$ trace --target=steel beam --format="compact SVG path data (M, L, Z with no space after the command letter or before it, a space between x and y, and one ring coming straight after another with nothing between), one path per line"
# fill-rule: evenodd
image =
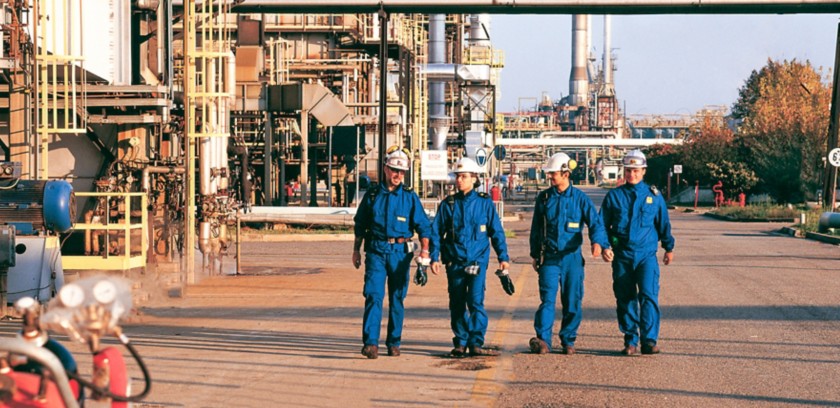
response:
M375 13L381 10L390 13L425 13L472 14L477 13L500 14L657 14L768 14L791 13L840 13L840 3L834 0L696 0L551 0L339 0L243 0L237 5L232 7L233 13Z

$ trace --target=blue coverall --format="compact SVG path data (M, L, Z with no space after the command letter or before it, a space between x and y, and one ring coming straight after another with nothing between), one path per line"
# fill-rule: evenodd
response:
M504 231L493 201L485 194L472 190L466 194L460 192L450 196L441 202L432 226L432 233L430 257L433 262L441 261L446 267L448 282L449 304L454 347L482 347L484 343L488 320L484 305L485 284L491 244L497 255L499 262L509 262L509 258ZM465 274L465 268L471 265L479 265L478 275Z
M672 251L675 244L666 204L659 191L643 182L634 185L626 184L612 190L606 195L600 211L615 254L612 264L613 274L613 289L616 300L616 309L619 328L624 335L624 346L639 346L640 336L642 344L655 345L658 340L660 323L660 310L658 305L659 283L659 267L656 255L659 241L666 252Z
M551 187L539 193L536 200L530 235L530 256L534 259L541 260L539 268L539 286L541 303L535 315L534 327L537 337L542 340L551 348L552 340L551 332L554 324L557 292L561 290L562 320L559 335L562 345L573 347L582 317L582 301L584 293L584 261L581 251L583 225L587 225L590 242L599 244L603 249L610 248L602 222L590 198L580 190L571 185L564 191L560 193L556 187Z
M387 278L389 301L389 320L386 341L386 346L400 347L404 315L404 300L407 295L413 250L410 240L415 232L422 238L429 238L431 231L430 221L423 210L419 197L413 190L402 185L390 192L382 183L368 190L361 202L354 218L355 224L354 230L355 236L364 238L365 262L365 273L363 294L365 299L362 334L364 345L378 345L379 341L385 283Z

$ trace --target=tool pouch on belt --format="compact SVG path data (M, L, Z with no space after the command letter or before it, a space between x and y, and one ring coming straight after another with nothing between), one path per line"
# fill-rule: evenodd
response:
M464 268L464 272L469 275L477 275L480 271L480 267L477 263L473 263L475 264L467 266Z
M515 292L515 288L513 283L509 275L508 270L504 269L497 269L496 274L500 279L501 285L505 292L509 295L513 295Z
M616 236L612 236L609 238L610 244L611 246L614 251L617 250L621 249L621 243L620 239Z

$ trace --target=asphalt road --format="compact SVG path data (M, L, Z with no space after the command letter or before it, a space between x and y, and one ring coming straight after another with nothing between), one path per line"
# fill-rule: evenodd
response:
M514 296L505 295L495 277L489 275L486 304L490 318L488 345L502 350L499 357L453 359L446 356L451 347L445 278L433 276L427 287L410 286L402 356L369 360L361 356L362 272L350 266L351 241L307 241L301 238L281 243L247 243L243 248L243 276L205 277L181 298L169 298L162 289L143 303L125 330L146 360L154 380L152 393L140 407L320 407L327 406L368 407L496 406L501 407L695 407L759 407L840 406L840 255L837 246L774 234L783 223L729 223L674 209L671 214L677 244L675 263L662 269L660 300L663 318L660 342L663 355L628 357L618 355L623 343L615 319L609 264L587 257L584 319L577 338L577 355L533 355L527 352L538 301L536 274L531 270L527 247L530 212L522 211L524 219L504 225L515 235L508 240L515 264L511 270L518 290ZM85 373L91 366L82 345L70 345ZM3 322L0 331L11 334L15 323ZM600 203L604 191L591 189L595 203Z

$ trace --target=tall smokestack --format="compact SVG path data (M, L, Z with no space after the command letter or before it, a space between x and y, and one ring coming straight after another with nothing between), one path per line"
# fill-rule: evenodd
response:
M431 149L436 150L446 150L446 138L449 128L449 117L446 116L445 105L445 82L429 80L429 134L431 137ZM445 33L445 14L433 14L429 16L429 55L428 64L441 64L445 63L446 40Z
M572 66L570 78L570 101L573 106L587 106L589 92L588 87L589 82L586 68L587 64L588 46L587 42L588 22L587 15L572 15Z
M603 76L604 88L603 92L605 96L614 96L615 92L613 81L613 71L611 53L611 15L604 15L604 39L603 62Z

